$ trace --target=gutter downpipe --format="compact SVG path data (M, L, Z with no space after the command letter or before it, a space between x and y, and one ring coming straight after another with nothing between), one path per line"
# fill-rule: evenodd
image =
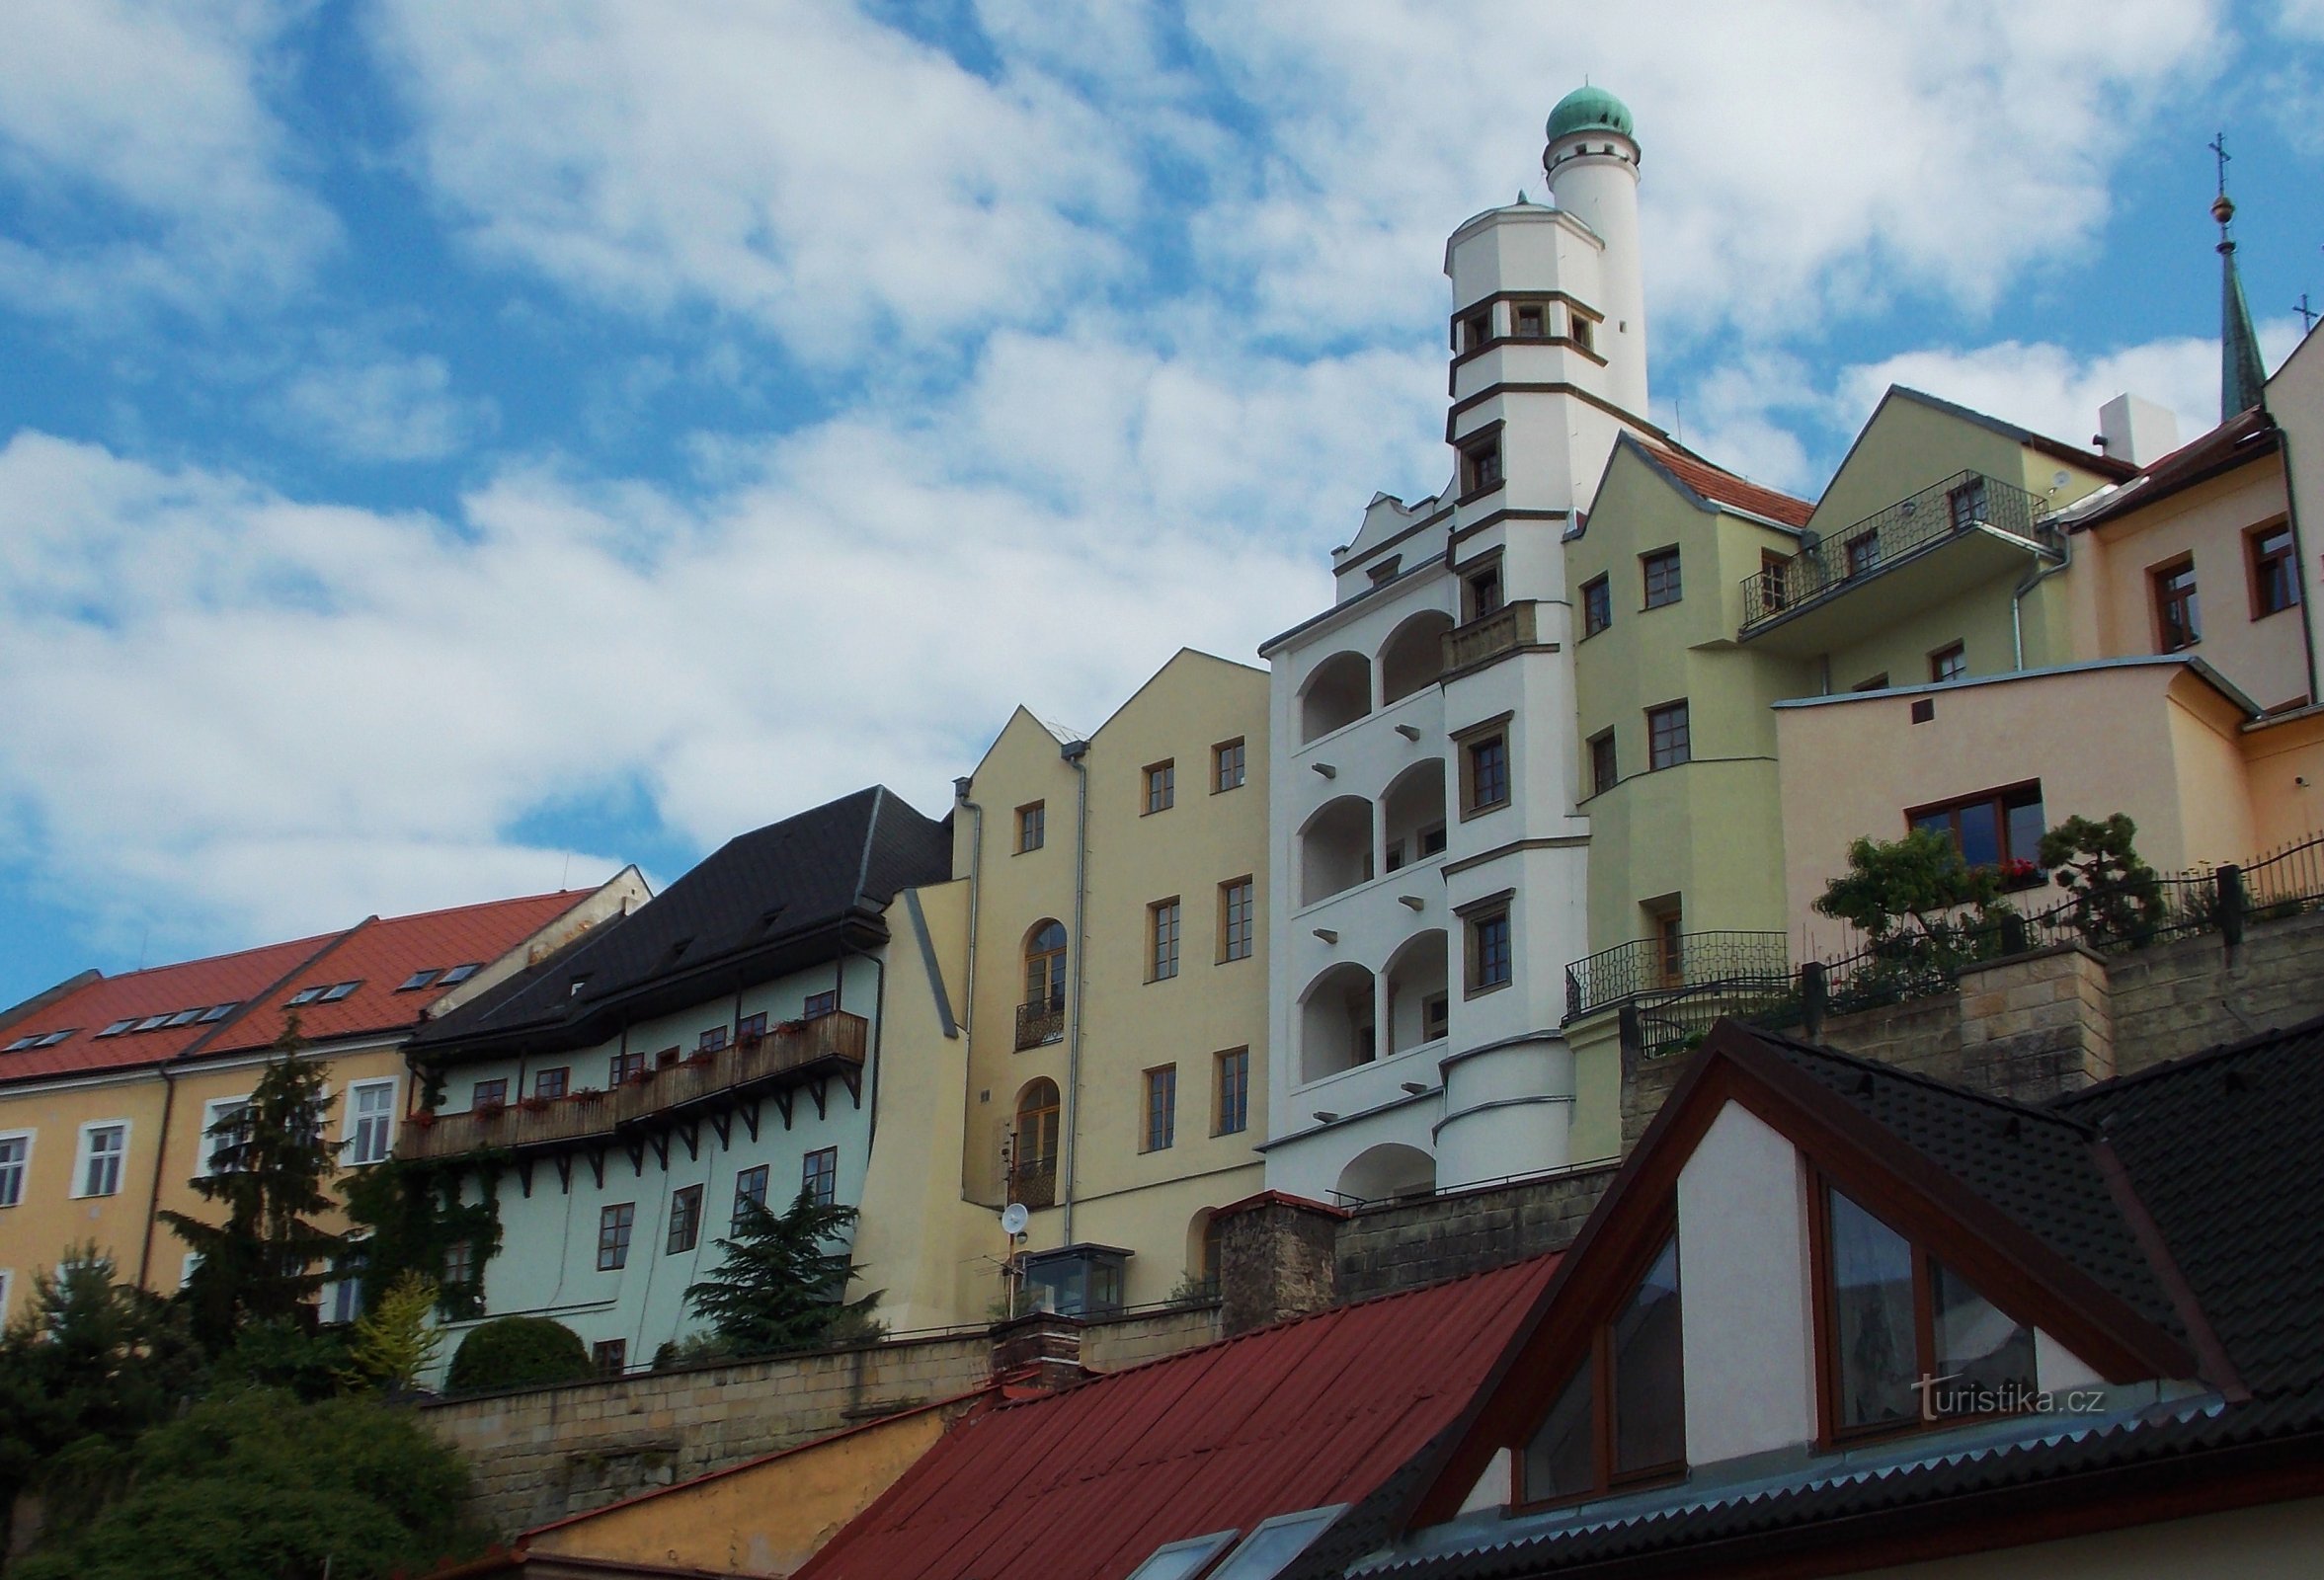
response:
M170 1062L165 1062L158 1066L165 1088L165 1098L156 1149L153 1178L149 1196L136 1278L136 1288L142 1291L148 1289L148 1280L158 1219L159 1203L167 1161L167 1147L178 1081L172 1070Z
M2025 671L2022 625L2022 601L2041 582L2067 569L2071 562L2070 534L2063 529L2051 527L2059 545L2060 559L2056 565L2043 568L2037 555L2034 572L2013 590L2011 605L2014 671Z
M970 884L963 1010L959 1020L964 1035L973 1035L973 1025L976 1015L974 996L979 926L979 904L981 893L981 860L984 819L982 806L969 799L974 781L967 775L954 779L956 805L972 814L973 830L968 878Z
M2295 567L2299 567L2300 615L2306 643L2308 694L2311 705L2319 701L2319 673L2310 594L2311 589L2307 586L2303 542L2300 527L2290 433L2269 414L2270 423L2275 427L2283 472L2286 521L2291 535ZM2263 387L2262 411L2266 411L2265 385Z
M1074 1245L1075 1171L1078 1158L1078 1107L1082 1018L1085 952L1085 878L1088 785L1085 758L1089 743L1078 740L1061 748L1061 755L1077 771L1078 789L1071 996L1068 1007L1067 1044L1067 1082L1062 1119L1062 1236L1064 1245Z

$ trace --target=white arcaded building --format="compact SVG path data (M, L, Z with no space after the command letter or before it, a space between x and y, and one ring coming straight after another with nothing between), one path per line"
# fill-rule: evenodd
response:
M1367 1199L1471 1184L1588 1159L1612 1116L1585 1116L1576 1151L1576 1107L1617 1098L1577 1089L1573 1057L1561 1034L1563 963L1584 955L1586 839L1573 707L1572 616L1561 548L1625 430L1648 435L1646 331L1637 239L1639 153L1628 110L1603 90L1581 89L1556 107L1543 159L1552 200L1487 210L1450 237L1452 485L1415 505L1376 496L1353 542L1334 552L1335 603L1260 649L1271 666L1270 855L1273 885L1268 1187L1318 1200Z

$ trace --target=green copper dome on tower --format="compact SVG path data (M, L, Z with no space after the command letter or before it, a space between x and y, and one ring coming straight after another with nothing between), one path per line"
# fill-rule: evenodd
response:
M1635 141L1634 121L1630 110L1613 94L1594 86L1585 86L1567 94L1553 110L1547 123L1547 139L1552 142L1575 132L1606 130L1616 132Z

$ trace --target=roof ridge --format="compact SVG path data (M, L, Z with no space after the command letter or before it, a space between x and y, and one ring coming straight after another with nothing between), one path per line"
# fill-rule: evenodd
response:
M1780 1033L1753 1029L1756 1035L1788 1047L1884 1076L1896 1078L1936 1093L2007 1112L2014 1116L2038 1118L2075 1131L2094 1141L2101 1133L2090 1123L2057 1113L2048 1108L1982 1090L1823 1045L1804 1042Z

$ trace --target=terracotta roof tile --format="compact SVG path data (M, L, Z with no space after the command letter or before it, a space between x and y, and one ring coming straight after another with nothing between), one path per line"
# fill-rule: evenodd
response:
M1794 526L1803 526L1814 511L1813 504L1750 482L1687 452L1642 441L1642 445L1659 466L1663 466L1703 498Z

